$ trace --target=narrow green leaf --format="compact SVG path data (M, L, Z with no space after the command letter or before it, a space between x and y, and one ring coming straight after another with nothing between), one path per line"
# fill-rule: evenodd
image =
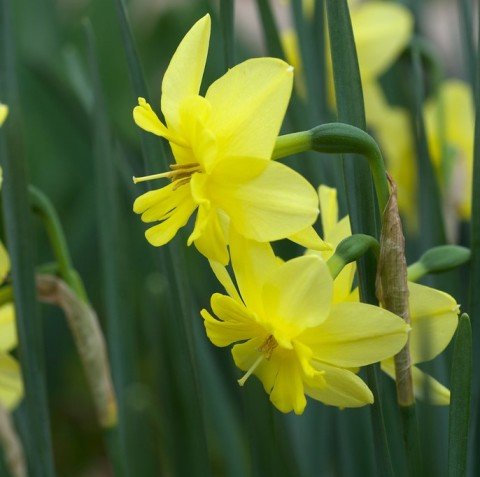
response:
M100 252L103 297L105 304L110 353L112 358L112 369L119 405L119 418L118 429L109 430L106 439L110 458L116 474L121 476L136 475L155 475L156 462L144 444L147 434L147 429L141 427L141 416L128 406L128 391L138 381L135 365L138 360L134 339L135 335L135 321L131 319L133 313L126 299L128 294L124 270L128 270L126 245L123 239L125 232L121 225L120 199L118 191L118 174L112 149L113 140L108 121L101 83L93 31L90 22L85 22L85 34L87 40L90 72L93 88L95 108L91 109L91 116L95 163L97 218L100 242ZM142 428L143 438L139 439L136 434Z
M343 0L326 0L336 99L339 120L365 130L366 126L362 87L355 45L347 1ZM363 158L350 155L344 155L344 167L345 187L351 224L353 233L362 233L379 238L378 216L373 187L373 182L367 161ZM372 408L372 424L374 433L377 467L378 473L383 476L392 476L393 472L381 403L381 396L375 367L369 367L367 380L375 398ZM377 304L375 292L376 261L368 256L358 261L359 284L362 301L373 304Z
M470 81L473 91L476 87L476 57L473 27L473 17L472 4L471 0L458 0L459 15L460 31L462 43L462 51L466 65L465 69Z
M425 250L445 243L445 228L441 206L442 200L435 170L431 161L423 113L423 105L425 97L423 85L424 80L419 46L413 41L411 48L412 73L413 95L411 107L417 156L418 179L417 184L421 249Z
M476 317L480 316L480 293L478 293L478 285L480 282L480 202L477 197L480 197L480 35L477 46L476 69L475 120L474 147L472 182L472 202L470 236L470 243L471 253L468 309L469 313L472 317ZM474 350L476 350L473 358L475 363L478 363L480 356L478 352L480 340L480 327L475 322L473 327L474 341ZM480 413L477 413L473 435L473 442L472 449L476 449L480 443ZM473 385L475 402L478 402L480 394L480 376L477 371L473 376L474 381ZM480 453L474 452L473 469L474 474L480 472ZM479 10L477 21L480 27L480 12Z
M454 347L451 374L451 400L449 416L448 477L462 477L466 476L467 470L467 459L471 390L472 368L472 336L470 320L467 314L463 314L460 318Z
M199 380L199 375L191 320L198 320L198 316L193 316L191 311L190 284L186 266L184 249L178 243L179 237L166 246L158 249L158 259L164 275L170 278L169 308L173 322L178 324L178 330L183 338L178 354L183 360L184 371L187 376L186 386L189 390L189 396L196 396L188 401L188 407L184 410L189 417L190 432L194 431L198 437L191 441L187 450L191 453L191 464L199 475L206 475L210 472L209 467L205 425L203 411L203 396ZM124 0L116 0L117 10L125 50L134 91L137 96L149 97L143 73L132 35ZM141 131L142 149L145 165L147 170L152 167L157 171L160 169L167 170L167 164L165 142L160 142L151 134ZM159 148L159 144L163 145L163 155Z
M285 56L281 41L278 27L270 5L269 0L256 0L257 6L260 16L264 38L267 48L268 54L275 58L285 59Z
M291 6L303 69L303 75L306 86L307 94L306 103L309 116L310 127L319 123L321 119L320 111L325 109L325 102L326 96L322 90L322 77L319 78L319 71L317 57L318 49L316 51L313 30L313 19L307 18L304 11L303 2L300 0L291 0ZM326 56L324 50L320 55L322 57Z
M25 396L24 400L26 428L23 436L28 459L29 475L36 477L50 477L55 475L53 462L46 388L43 335L40 314L36 299L34 275L34 241L27 187L28 183L26 165L22 148L21 126L19 118L17 84L15 74L17 70L13 42L11 4L10 0L0 0L0 98L9 104L11 113L6 123L0 131L0 161L3 168L3 209L8 250L11 258L20 358L24 380Z
M115 0L123 43L124 48L128 64L128 69L136 98L142 97L148 100L149 96L142 66L138 56L135 43L132 35L127 12L124 0ZM166 156L167 155L165 142L163 139L159 140L149 133L141 130L141 142L143 154L145 174L155 170L155 166L160 166L166 168L168 167ZM159 141L162 147L159 147Z
M235 64L235 56L234 33L234 15L235 0L220 0L220 16L222 32L225 66L225 70L234 66Z

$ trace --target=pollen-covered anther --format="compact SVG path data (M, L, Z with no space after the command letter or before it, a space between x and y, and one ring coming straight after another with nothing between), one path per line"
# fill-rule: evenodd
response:
M278 345L277 341L276 340L273 335L270 335L261 346L260 345L259 351L264 354L266 359L270 359L271 356L274 350Z
M169 166L171 170L167 172L156 174L140 177L133 177L133 181L135 184L146 181L164 178L170 179L171 181L175 183L173 189L174 190L190 181L191 177L195 172L199 172L202 170L200 164L196 162L192 162L190 163L178 164L176 163Z
M272 354L274 350L278 345L278 344L273 335L269 335L262 345L258 349L260 354L258 357L242 378L238 380L239 385L243 386L247 380L254 372L261 363L266 359L270 359Z

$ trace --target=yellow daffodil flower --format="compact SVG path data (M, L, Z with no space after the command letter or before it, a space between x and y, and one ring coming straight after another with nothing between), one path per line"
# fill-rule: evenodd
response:
M15 311L13 303L10 302L0 305L0 404L10 410L16 407L23 395L23 385L19 363L8 353L17 346L17 339L15 319ZM4 282L10 270L10 262L8 254L2 243L0 241L0 285Z
M209 87L204 98L199 92L208 51L210 32L210 18L208 14L195 24L179 45L166 71L162 85L161 108L167 124L161 122L148 103L142 97L132 113L138 126L168 140L175 158L169 172L134 179L135 182L154 179L167 178L172 181L169 185L143 194L134 202L134 212L141 214L144 222L160 222L146 231L146 238L153 246L160 246L171 240L180 228L185 225L194 211L198 209L194 230L188 240L188 244L194 243L199 251L210 259L226 264L229 258L227 249L229 230L232 226L245 237L262 242L288 238L301 244L309 242L316 249L328 248L311 227L318 214L318 201L314 189L304 178L288 167L270 159L290 97L293 78L293 68L281 60L270 58L251 59L234 67Z
M450 342L455 332L458 322L459 307L454 298L444 292L425 286L408 282L411 326L410 339L410 352L413 365L431 360L443 351ZM330 235L325 235L334 248L344 239L351 235L348 215L338 222L338 207L335 190L324 186L320 186L319 193L322 223L324 228ZM420 370L417 366L412 366L415 394L417 398L424 399L427 388L430 403L440 405L449 405L450 391L435 379ZM350 264L342 270L334 282L335 297L339 302L359 299L358 289L352 290L354 270L355 264ZM382 361L381 366L382 370L395 379L395 373L393 357ZM307 251L308 254L314 253L326 260L335 252L322 253Z
M475 119L473 97L470 86L465 82L458 80L450 80L443 83L437 96L425 104L424 113L430 154L444 192L445 211L452 212L463 219L468 220L471 214L471 204L474 137L474 123Z
M367 117L371 108L369 97L376 93L378 79L393 64L409 42L413 29L413 17L407 8L394 2L382 1L368 1L360 3L350 1L350 12L360 71L365 97L365 105ZM297 72L302 71L301 58L296 33L290 29L286 29L282 35L282 42L287 60L296 67ZM332 106L335 105L333 75L329 52L327 54L329 97ZM304 79L297 79L297 89L300 95L305 95ZM306 15L313 11L313 7L304 1L304 10ZM368 92L371 87L373 92Z
M8 115L9 110L7 105L0 103L0 126L2 126L6 119Z
M206 310L201 311L208 337L217 346L224 347L234 343L232 354L236 365L247 373L238 381L242 386L253 373L260 379L273 404L282 412L302 413L306 405L305 394L328 405L343 407L359 407L373 402L373 395L368 387L351 369L383 360L393 355L403 347L407 339L408 326L400 318L381 308L361 303L333 303L333 280L324 261L316 255L307 255L284 262L276 258L270 244L250 241L233 232L230 241L230 253L238 291L224 266L211 262L213 269L228 295L214 294L210 302L215 317Z
M474 115L473 96L469 85L459 80L448 80L443 83L438 94L424 105L424 114L429 150L442 192L443 205L448 235L451 240L455 240L458 218L469 220L471 213L471 200L473 165L474 127ZM379 91L372 90L370 96L371 103L375 104L374 111L368 119L372 127L386 158L388 169L398 186L399 207L407 220L407 224L412 230L416 229L418 217L417 196L417 171L411 124L408 114L403 108L391 107Z
M339 220L338 215L338 208L337 193L336 189L321 185L318 190L320 206L320 214L322 225L324 239L332 246L332 250L320 251L307 250L307 254L317 254L326 262L333 254L337 246L342 240L351 235L350 218L346 216ZM334 286L333 303L338 303L346 301L359 301L358 290L356 289L352 291L352 287L356 271L356 263L350 263L339 273L334 282Z

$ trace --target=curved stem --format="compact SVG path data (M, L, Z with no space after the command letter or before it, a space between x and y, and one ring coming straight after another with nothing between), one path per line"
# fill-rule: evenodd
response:
M318 152L339 154L354 153L363 155L367 159L372 174L380 211L384 211L390 195L385 166L381 152L373 137L361 129L342 123L328 123L314 128L308 131L280 136L277 140L272 157L275 160L292 154L314 150Z
M42 220L46 229L47 234L58 265L59 271L62 277L76 293L80 297L87 302L87 298L83 284L80 278L74 269L67 243L57 212L46 195L34 186L30 185L28 191L32 209Z

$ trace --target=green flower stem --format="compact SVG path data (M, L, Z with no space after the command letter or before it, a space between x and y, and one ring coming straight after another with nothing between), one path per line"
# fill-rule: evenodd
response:
M418 261L408 267L408 279L415 282L417 281L427 274L433 274L445 272L451 270L469 262L471 257L471 250L465 247L454 245L441 245L430 249L421 256Z
M428 270L425 267L421 262L415 262L409 266L407 270L408 276L408 280L412 282L417 282L426 275L428 274Z
M341 241L336 248L335 253L331 256L327 262L331 274L334 280L347 264L357 261L362 256L370 251L374 253L376 259L378 259L379 253L379 243L375 238L364 234L354 234Z
M344 123L327 123L307 131L280 136L277 140L272 157L274 159L279 159L295 153L305 152L311 150L323 153L341 154L354 153L363 155L368 161L373 178L376 193L380 210L383 212L389 199L389 187L383 159L380 149L372 136L360 129Z
M29 186L29 196L32 209L42 220L46 229L47 234L58 265L60 275L70 287L74 290L77 295L85 301L88 301L84 286L79 276L73 267L70 254L64 233L56 211L52 204L46 195L34 186Z

